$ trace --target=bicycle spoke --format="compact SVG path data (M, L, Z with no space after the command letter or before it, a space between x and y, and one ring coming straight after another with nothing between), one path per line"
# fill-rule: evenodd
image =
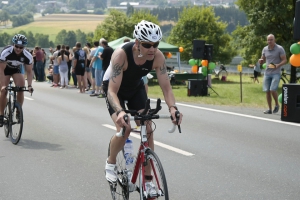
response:
M164 171L161 163L157 155L152 150L148 149L146 153L147 158L148 162L151 166L151 176L153 177L152 182L155 186L156 194L154 197L156 197L159 199L163 199L167 200L169 199L167 183ZM146 199L148 200L153 199L153 196L150 197L149 193Z
M21 106L16 101L15 105L15 109L14 107L12 114L11 121L10 120L11 126L10 137L13 144L17 144L20 141L22 133L23 125L23 114Z
M125 162L124 155L123 151L120 151L117 156L116 160L117 172L117 181L115 184L109 183L112 197L113 200L129 200L129 195L128 180L126 171L125 166ZM108 157L109 155L110 149L108 149Z

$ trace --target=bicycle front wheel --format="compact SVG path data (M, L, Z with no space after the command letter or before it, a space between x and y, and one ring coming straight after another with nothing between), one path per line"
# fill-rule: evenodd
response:
M156 153L150 149L149 149L145 152L146 160L147 158L147 163L151 165L151 170L152 182L155 186L156 194L156 198L159 199L169 200L169 197L167 183L165 174L161 163ZM153 199L153 195L151 196L145 192L144 193L144 199L147 200L151 200Z
M23 113L21 105L17 102L14 103L14 107L12 110L10 124L11 128L10 133L10 138L12 142L12 143L16 145L20 141L22 133L23 125Z
M8 138L11 126L10 128L10 120L11 122L10 118L11 120L10 113L11 103L9 102L7 102L4 112L4 132L6 137Z
M124 150L121 150L117 155L116 159L117 175L117 182L113 184L114 183L109 183L112 197L113 200L129 200L129 194L128 179L127 175L126 166L124 155ZM108 157L110 154L110 143L109 145L108 152Z

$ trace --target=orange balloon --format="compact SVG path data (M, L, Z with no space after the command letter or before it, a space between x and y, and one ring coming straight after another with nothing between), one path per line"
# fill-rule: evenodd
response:
M202 66L207 67L208 65L208 60L202 60L201 63Z
M183 52L184 48L183 50L183 47L179 47L179 52Z
M172 56L173 55L169 52L167 55L167 58L171 58Z
M300 41L297 43L300 44Z
M197 73L198 71L198 67L199 66L196 65L192 66L192 70L191 68L192 73Z
M295 67L300 67L300 54L293 54L290 58L290 64L294 66Z

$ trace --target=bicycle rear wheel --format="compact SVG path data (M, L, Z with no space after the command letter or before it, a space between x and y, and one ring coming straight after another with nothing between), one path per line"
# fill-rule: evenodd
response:
M144 194L144 198L145 200L160 199L169 200L168 190L166 178L162 165L156 153L150 149L149 149L145 152L146 160L147 158L147 163L151 165L151 172L152 178L153 176L152 182L155 186L157 195L154 198L149 196L148 194L147 197L145 191Z
M10 133L10 138L12 143L16 145L20 141L22 133L23 125L23 113L21 105L17 102L14 103L14 107L12 110L10 124L11 128Z
M124 154L124 150L121 150L117 155L116 159L117 175L117 181L115 184L109 183L112 197L113 200L129 200L129 194L128 179L126 169ZM108 157L110 154L110 145L109 143L108 152Z
M10 120L11 122L10 118L11 120L10 113L11 103L9 102L7 102L4 112L4 132L6 137L8 138L10 130Z

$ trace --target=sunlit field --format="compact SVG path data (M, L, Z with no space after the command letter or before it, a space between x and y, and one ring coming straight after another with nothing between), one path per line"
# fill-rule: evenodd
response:
M17 33L22 30L26 32L31 31L33 34L38 33L45 34L49 35L49 40L54 41L56 36L60 31L64 29L68 31L75 31L78 29L85 33L94 32L97 26L105 19L106 15L74 14L51 14L53 15L42 16L44 17L35 18L35 21L29 24L22 26L14 28L9 28L0 30L0 32L6 32L9 34Z

